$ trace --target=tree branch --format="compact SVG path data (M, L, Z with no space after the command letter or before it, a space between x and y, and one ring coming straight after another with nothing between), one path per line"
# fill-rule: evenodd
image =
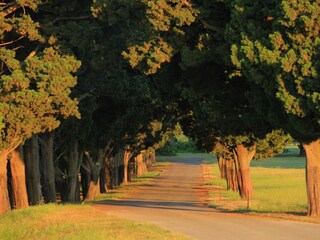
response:
M9 15L15 11L19 8L19 5L16 4L12 5L10 8L10 6L1 11L0 12L0 19L3 18L4 18Z
M223 28L222 28L215 26L209 24L209 23L202 19L200 19L201 23L208 29L216 32L223 33Z
M61 17L57 18L52 21L52 24L54 24L59 21L68 20L79 20L90 19L94 17L90 15L84 15L86 16L72 17Z
M10 41L11 42L0 43L0 47L2 47L8 45L9 45L18 41L26 37L27 36L22 36L17 39Z
M40 46L39 44L35 49L31 52L30 53L26 58L25 60L29 59L35 56L39 50Z

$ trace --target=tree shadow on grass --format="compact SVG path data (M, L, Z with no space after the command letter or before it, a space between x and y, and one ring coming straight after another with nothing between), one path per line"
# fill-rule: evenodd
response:
M302 217L307 217L308 215L306 211L305 212L297 211L292 211L278 212L262 210L254 210L243 207L235 209L227 209L217 205L212 205L209 207L226 213L236 213L254 215L262 215L262 216L266 215L270 215L270 216L274 215L275 217L281 215L295 216L297 217L301 216Z

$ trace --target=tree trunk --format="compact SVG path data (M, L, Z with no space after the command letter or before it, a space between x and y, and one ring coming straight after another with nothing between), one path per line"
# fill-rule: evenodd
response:
M220 171L220 175L222 179L226 179L226 160L223 156L219 155L217 155L219 169Z
M253 190L251 177L250 172L250 163L253 158L255 154L256 150L255 145L251 151L247 147L242 144L238 144L235 149L235 155L234 153L236 163L237 177L239 188L239 193L242 199L250 199L252 198Z
M28 196L29 204L31 205L35 205L40 203L41 197L40 171L39 166L39 152L38 137L39 136L35 135L30 139L28 139L23 147L24 153L25 164L26 174L26 179Z
M141 153L135 157L136 166L137 170L136 172L137 176L138 177L142 175L147 172L147 168L146 164L145 157L148 157L145 152L143 152Z
M320 139L318 139L308 144L303 145L306 152L306 185L307 189L308 209L308 215L311 216L320 216Z
M82 166L80 171L81 175L81 179L82 195L82 200L84 200L88 191L90 183L91 175L91 173L86 169L90 169L89 163L86 161L84 161L81 166Z
M103 160L103 165L100 172L100 193L106 193L112 186L111 167L111 163L113 160L111 156L106 156L104 162Z
M124 155L124 151L122 150L116 154L114 161L114 172L115 182L116 186L119 186L121 181L122 181L123 177L122 178L122 173L120 177L120 168L122 161L123 163ZM121 172L123 172L122 170Z
M66 197L67 202L79 202L80 200L80 191L79 186L80 188L79 181L79 173L82 160L82 157L79 156L78 145L78 141L74 142L71 151L70 149L69 155L67 159L65 159L67 164L67 199Z
M237 175L236 171L235 162L234 160L225 160L225 174L227 183L227 187L228 191L230 189L234 191L238 191L239 190L238 187Z
M146 165L148 172L151 169L152 165L155 161L155 152L154 148L149 148L146 152Z
M0 154L0 214L2 214L6 212L11 210L10 205L9 195L8 191L7 178L7 166L8 160L7 162L8 156L8 152L6 151L2 151Z
M54 134L52 133L45 133L40 136L41 141L40 142L41 150L40 165L41 173L42 187L44 199L45 203L56 202L56 197L55 176L53 160L53 146Z
M107 185L107 175L106 177L107 172L106 161L103 161L103 165L101 167L99 176L100 178L100 193L106 193L108 188L110 188Z
M124 170L123 175L124 173L123 180L123 184L127 184L128 182L128 167L129 161L132 156L132 154L129 150L125 150L124 155L123 161L124 163Z
M299 157L306 157L306 152L304 148L304 145L300 143L299 142L298 148L299 146Z
M103 161L105 156L105 151L104 153L103 149L99 149L97 154L97 158L95 163L93 160L87 152L86 151L87 160L92 162L90 163L91 169L91 180L90 182L88 191L84 200L86 201L90 201L100 194L100 177L99 179L100 173L100 167Z
M20 146L12 152L12 155L9 161L10 162L13 193L14 204L13 208L17 209L24 208L28 207L28 196L26 186L25 164L24 161L23 150L22 146Z

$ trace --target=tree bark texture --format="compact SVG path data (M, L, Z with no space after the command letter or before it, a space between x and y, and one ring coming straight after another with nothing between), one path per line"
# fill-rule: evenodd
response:
M41 134L40 139L41 139L40 144L41 148L40 155L40 165L41 175L42 191L45 203L51 203L56 202L56 197L55 176L53 158L53 146L54 134L52 133L43 133L45 134Z
M151 168L153 163L155 163L156 159L155 153L155 149L150 147L146 152L146 165L148 172Z
M234 154L236 166L237 173L237 177L239 188L239 193L242 199L251 199L253 194L253 190L251 177L250 172L250 164L255 154L257 148L253 147L250 151L249 148L242 144L237 144L235 150L235 154Z
M138 177L142 175L148 171L147 168L147 162L149 157L147 152L146 151L142 151L140 154L135 157L136 169L136 173L137 177Z
M86 201L90 201L100 194L100 169L102 164L104 160L105 155L105 151L102 149L98 149L98 152L96 157L96 161L95 162L91 156L90 156L88 152L85 152L88 161L89 161L91 177L90 180L89 188L87 192L86 196L84 200Z
M67 166L67 199L66 197L67 202L79 202L80 200L80 190L79 177L80 167L82 162L82 158L79 153L78 147L78 143L79 142L75 141L72 146L69 153L67 158L65 159Z
M105 156L103 162L100 172L100 193L106 193L108 190L112 188L112 169L111 171L113 159L110 155L107 156Z
M115 181L114 181L116 186L119 186L121 181L122 181L123 177L123 171L120 172L121 168L121 164L123 167L124 152L122 149L121 151L117 153L114 159L114 175Z
M227 159L221 155L216 157L218 157L218 164L220 172L221 178L225 179L227 183L227 189L230 190L237 191L239 190L238 186L239 188L237 177L236 164L234 160L232 159Z
M226 159L221 155L217 155L219 169L221 178L224 179L226 179Z
M24 146L23 147L25 163L26 175L26 179L29 204L31 205L35 205L40 203L41 197L41 186L40 179L39 158L39 152L38 135L35 135L26 141Z
M100 193L107 193L107 191L109 188L109 186L107 184L107 172L108 170L106 161L103 161L103 163L100 170Z
M87 161L83 161L82 166L80 170L81 176L81 180L82 194L83 200L84 200L88 191L90 183L91 176L90 172L87 171L91 169L90 168L89 163Z
M306 186L307 190L308 208L308 215L311 216L320 216L320 139L318 139L308 144L304 144L304 148L306 152Z
M7 170L8 156L8 152L6 151L2 151L0 154L0 214L2 214L6 212L11 210L9 197L7 181Z
M121 183L126 184L128 183L128 167L129 161L132 156L132 154L129 150L125 150L123 160L124 171L123 174L124 175L123 178L123 182Z
M227 188L228 190L230 189L234 191L238 191L239 190L238 186L239 187L237 179L237 174L236 170L235 161L233 160L229 160L225 159L225 163L224 165L226 170L225 171L227 184Z
M29 206L28 201L28 197L26 185L25 165L23 153L23 147L19 145L12 153L11 157L9 161L10 162L12 187L13 197L13 201L14 205L11 207L16 209L25 208Z

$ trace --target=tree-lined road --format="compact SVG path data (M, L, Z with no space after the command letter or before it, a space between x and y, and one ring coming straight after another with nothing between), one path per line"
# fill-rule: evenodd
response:
M241 239L269 240L285 239L292 240L315 240L320 238L320 226L316 224L312 224L281 220L244 216L219 212L209 208L204 205L201 198L200 180L202 176L201 159L198 159L179 159L174 162L157 178L150 183L140 188L125 199L117 201L107 201L96 207L104 209L111 214L130 219L151 223L167 229L181 233L195 239L243 240Z

